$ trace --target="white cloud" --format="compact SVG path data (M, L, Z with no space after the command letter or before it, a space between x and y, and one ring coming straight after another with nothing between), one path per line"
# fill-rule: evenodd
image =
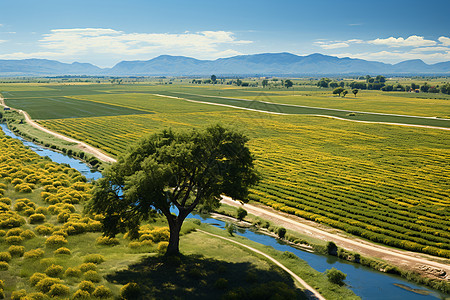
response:
M450 47L436 46L434 47L425 47L415 48L410 51L412 52L431 52L446 51L450 51Z
M437 39L442 43L442 45L446 46L450 46L450 38L442 36Z
M75 28L71 29L54 29L49 33L42 36L39 46L46 50L29 53L19 52L0 55L0 58L14 58L19 59L36 57L37 58L75 58L84 55L106 55L111 56L115 55L124 58L134 58L138 56L141 58L149 58L158 54L186 55L203 56L202 58L213 58L241 54L241 53L233 49L222 49L227 45L239 45L253 43L250 41L236 39L232 32L224 31L219 31L185 32L180 34L166 33L128 33L106 28Z
M369 52L357 53L346 53L332 54L339 57L346 57L357 58L374 61L380 61L392 63L395 63L407 60L416 59L420 59L428 63L435 63L450 60L450 50L445 51L447 52L441 53L419 53L411 51L412 52L390 51Z
M427 40L423 38L425 37L414 35L411 36L405 39L401 37L397 38L393 37L385 38L387 39L382 39L378 38L374 40L368 41L369 44L380 45L385 45L391 47L401 47L408 46L412 47L429 46L433 46L437 44L437 41Z
M349 47L349 44L344 42L341 42L337 43L325 44L319 45L319 46L324 49L331 49L342 48Z

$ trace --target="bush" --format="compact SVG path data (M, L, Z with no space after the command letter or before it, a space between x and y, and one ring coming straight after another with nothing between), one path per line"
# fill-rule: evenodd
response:
M5 239L6 243L14 245L18 245L22 243L24 239L22 237L18 236L10 236Z
M45 215L43 214L35 214L37 213L30 215L29 220L30 224L32 224L43 223L46 219Z
M327 254L335 256L337 255L338 248L335 243L330 241L329 243L328 241L326 248L327 250Z
M0 280L0 289L4 289L3 290L5 289L5 285L3 280Z
M283 239L285 237L286 233L286 229L282 227L280 227L279 229L278 227L277 233L280 239Z
M52 278L46 277L41 280L36 284L36 288L40 291L44 293L48 293L51 289L53 285L58 284L60 283L60 279L56 278Z
M33 231L29 230L26 230L24 231L19 235L23 238L26 239L31 239L37 236L35 234Z
M61 277L63 273L63 267L59 265L52 264L52 265L48 267L45 271L45 274L51 277Z
M72 299L75 300L87 300L91 299L91 296L89 292L84 290L77 290L73 295Z
M52 285L52 286L48 294L52 297L61 297L68 296L70 292L70 288L62 284L57 283L57 284Z
M64 274L65 277L80 277L82 273L81 274L81 270L77 268L73 268L69 267L70 268L67 268Z
M121 288L120 293L121 298L125 300L131 300L138 299L141 293L141 292L140 288L138 284L133 282L129 282L131 283L128 283Z
M79 290L83 290L89 292L87 293L92 293L95 289L95 284L90 281L81 281L78 286Z
M97 269L97 266L93 263L84 263L79 266L79 269L84 273L91 270L94 271L98 270Z
M344 285L343 279L344 281L346 277L346 274L334 268L331 269L326 271L326 273L328 280L332 283L340 285Z
M11 259L12 258L10 253L8 252L0 252L0 261L7 262L9 262Z
M20 236L23 232L23 229L19 228L14 228L9 230L8 230L6 234L6 237L16 236Z
M25 299L30 300L28 299L37 300L45 300L49 298L44 294L40 292L34 292L36 293L31 293L26 296L27 297L20 299L23 300Z
M90 270L84 273L84 279L90 281L97 283L101 281L102 279L102 278L96 271Z
M41 225L40 225L36 227L35 230L38 234L43 235L48 235L52 233L53 232L53 228L49 226Z
M47 278L47 276L45 274L36 272L36 273L33 274L30 278L30 282L32 286L36 286L39 282L40 281L45 278Z
M19 246L13 245L8 248L8 252L13 256L17 256L20 257L24 255L25 249L23 246Z
M104 256L103 256L99 254L92 254L85 256L83 260L86 263L90 263L99 264L105 261Z
M228 280L224 278L220 278L214 283L214 287L217 289L226 289L228 286Z
M96 288L92 294L92 296L99 298L109 298L113 296L112 292L106 287L102 285Z
M26 297L26 290L22 289L18 291L13 291L11 295L11 300L20 300L25 297Z
M25 252L24 254L24 258L29 259L34 259L42 257L44 255L44 251L42 249L38 248L39 249L35 249Z
M101 236L96 239L96 244L101 245L113 246L121 244L120 243L120 241L116 238L107 237Z
M57 248L55 247L60 247L67 244L68 243L65 237L59 235L55 235L47 238L46 242L44 243L47 245L45 246Z
M39 207L36 209L36 213L41 214L47 215L48 213L48 211L46 207Z
M237 210L237 219L241 221L247 216L247 211L241 207L240 206Z
M163 241L158 244L157 249L158 253L163 254L165 254L167 250L168 246L169 243L165 241Z
M0 271L7 271L9 268L9 266L7 262L5 262L1 261L0 264Z
M58 249L54 251L54 255L71 255L71 250L65 247L62 247L58 248Z
M0 288L0 299L5 299L5 295L4 290L3 288Z

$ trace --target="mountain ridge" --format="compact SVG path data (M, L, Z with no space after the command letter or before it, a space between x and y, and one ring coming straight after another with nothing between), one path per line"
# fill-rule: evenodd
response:
M265 53L235 56L226 58L220 58L213 60L202 60L184 56L161 55L148 60L121 61L111 68L101 68L92 64L76 62L70 63L64 63L54 60L43 59L5 60L0 60L0 76L47 76L70 75L107 76L197 76L214 74L221 76L265 75L269 76L310 75L334 75L383 74L422 75L450 74L450 61L433 64L427 64L419 59L407 60L393 64L347 57L341 58L317 53L301 56L286 52L279 53Z

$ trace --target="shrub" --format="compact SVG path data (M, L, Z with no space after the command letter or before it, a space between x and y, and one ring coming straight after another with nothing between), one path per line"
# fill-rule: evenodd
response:
M43 258L40 260L40 264L42 268L47 268L53 264L57 264L57 262L55 258Z
M92 296L99 298L109 298L113 296L112 292L106 287L102 285L96 288L92 294Z
M42 249L38 248L39 249L35 249L25 252L24 254L24 258L29 259L34 259L42 257L44 255L44 251Z
M91 299L91 296L89 292L84 290L77 290L73 295L72 299L75 300L87 300Z
M278 228L278 229L277 233L280 239L283 239L285 237L286 233L286 229L282 227Z
M343 279L344 281L346 277L346 274L334 268L331 269L326 271L326 273L328 280L332 283L340 285L344 285Z
M5 262L1 261L0 264L0 271L7 271L9 268L9 266L7 262Z
M47 215L48 213L48 211L46 207L39 207L36 209L36 213L41 214Z
M52 286L48 294L52 297L63 297L69 295L70 290L69 287L66 286L58 283L53 285Z
M67 222L70 217L70 213L69 213L65 211L61 212L57 215L57 220L59 223L63 223Z
M5 197L1 197L3 198L0 198L0 202L5 204L9 206L9 204L10 206L12 202L10 198Z
M63 273L63 267L59 265L52 264L52 265L48 267L45 271L45 274L51 277L61 277Z
M23 234L23 229L19 228L14 228L9 230L8 230L6 234L6 237L16 236L20 236L21 234L22 232Z
M156 228L150 232L154 237L154 242L157 243L161 241L168 241L170 236L170 232L168 227L159 227L161 228Z
M6 231L4 230L0 230L0 237L2 237L6 235Z
M19 235L23 238L26 239L31 239L37 236L35 234L33 231L29 230L26 230L24 231Z
M18 245L22 243L23 242L23 238L19 236L10 236L5 239L6 243L14 245Z
M28 217L34 214L35 214L35 210L32 208L28 208L24 211L24 215L28 216Z
M44 293L48 293L51 289L53 285L58 284L60 283L60 279L56 278L45 277L36 284L36 288L40 291Z
M95 289L95 284L90 281L81 281L78 286L79 290L83 290L89 292L87 293L92 293Z
M70 249L69 249L65 247L61 247L54 251L55 256L56 255L71 255L71 253Z
M94 271L98 270L97 269L97 267L94 263L88 262L90 263L84 263L79 266L80 270L84 273L91 270Z
M37 213L30 215L29 220L30 224L32 224L43 223L46 219L45 215L43 214L35 214Z
M240 206L237 210L237 219L241 221L247 216L247 211L241 207Z
M8 252L0 252L0 261L7 262L9 262L11 259L12 258L10 253Z
M226 289L228 286L228 280L224 278L220 278L214 283L214 287L217 289Z
M80 269L76 268L72 268L71 267L67 268L64 274L65 277L80 277L82 273L81 273Z
M65 238L67 238L68 234L63 230L57 230L53 232L52 235L56 235L63 236Z
M52 233L53 232L53 228L49 226L41 225L40 225L36 227L35 230L38 234L43 235L48 235Z
M121 244L120 243L120 241L116 238L107 237L101 236L96 239L96 244L101 245L113 246Z
M129 282L131 283L128 283L121 288L120 293L121 298L125 300L131 300L138 299L141 293L141 292L140 288L138 284L133 282Z
M20 300L25 297L26 297L26 290L22 289L21 290L15 291L12 292L11 296L11 300Z
M21 300L27 299L28 300L30 299L35 300L45 300L49 298L44 294L40 292L34 292L36 293L31 293L26 296L25 298L21 298Z
M30 282L32 286L36 286L39 282L40 281L45 278L47 278L47 276L45 274L36 272L36 273L33 274L30 278Z
M99 264L105 261L104 256L103 256L99 254L92 254L85 256L83 260L86 263L90 263Z
M157 249L158 253L163 254L165 254L167 250L168 246L169 243L165 241L163 241L158 244Z
M8 248L8 252L13 256L17 256L20 257L24 255L25 250L26 249L22 246L13 245Z
M327 254L336 256L337 254L338 248L335 243L330 241L331 242L328 242L326 247L327 249Z
M0 280L0 289L4 289L3 290L5 289L5 285L3 280Z
M68 243L65 237L58 235L53 235L49 237L48 237L45 243L47 247L60 247L67 244Z
M5 299L5 295L4 290L3 288L0 288L0 299Z
M101 281L102 279L102 278L96 271L90 270L84 273L84 279L90 281L97 283Z

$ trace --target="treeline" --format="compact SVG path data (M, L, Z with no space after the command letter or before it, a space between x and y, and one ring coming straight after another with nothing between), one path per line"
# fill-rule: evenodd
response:
M396 91L420 92L427 93L437 93L450 94L450 83L446 83L442 85L431 85L426 82L422 85L417 84L413 83L407 85L403 85L399 83L393 84L386 84L386 80L385 76L379 75L374 77L368 76L358 78L366 81L354 81L350 83L346 83L343 81L338 82L332 80L328 78L323 78L318 81L317 84L318 87L329 88L327 87L334 88L347 86L353 89L368 90Z

